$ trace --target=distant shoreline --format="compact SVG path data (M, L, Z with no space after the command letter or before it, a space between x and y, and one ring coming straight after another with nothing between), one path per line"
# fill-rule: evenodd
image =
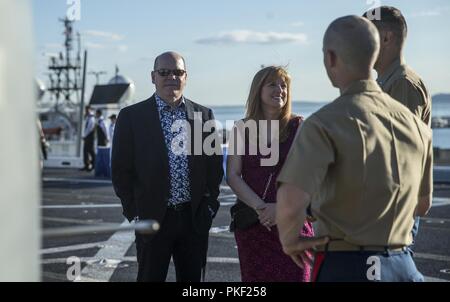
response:
M449 94L445 93L440 93L432 96L432 104L435 103L442 103L449 104L450 106L450 92ZM326 101L320 100L322 101L301 100L294 100L296 101L292 101L292 103L299 104L309 104L313 105L326 104L330 103L332 101ZM221 104L217 105L209 104L204 104L208 107L215 108L234 107L238 107L245 106L246 101L244 101L240 104Z
M237 107L245 107L245 101L241 104L235 104L217 105L205 104L205 106L212 108L218 108ZM332 101L292 101L293 104L297 104L324 105L329 103Z

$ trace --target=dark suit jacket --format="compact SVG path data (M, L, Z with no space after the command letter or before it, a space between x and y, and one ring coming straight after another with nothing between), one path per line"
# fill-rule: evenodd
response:
M116 123L113 141L112 160L112 180L115 192L122 202L124 216L130 221L137 216L141 219L152 219L162 222L167 208L170 186L169 180L168 151L166 146L154 95L148 99L122 109ZM212 217L208 207L216 214L219 207L218 197L219 193L219 187L223 177L222 156L218 155L206 156L202 148L201 155L188 155L188 160L193 223L196 230L201 233L208 232L212 222ZM204 107L185 98L186 115L192 130L192 142L195 138L194 129L194 112L200 112L202 117L202 126L208 120L214 119L211 109ZM212 133L216 135L214 131L202 134L202 141Z

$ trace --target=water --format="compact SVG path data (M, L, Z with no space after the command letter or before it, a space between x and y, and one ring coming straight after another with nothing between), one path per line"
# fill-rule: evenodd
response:
M437 117L450 116L450 101L434 101L436 102L432 102L432 117Z
M436 147L443 149L450 149L450 128L435 128L437 129L433 129L433 146Z
M235 121L243 118L245 113L244 105L239 106L212 106L216 120L220 121L224 128L231 129L233 123L226 124L226 121ZM310 102L302 101L300 102L293 102L292 108L294 113L302 116L306 118L326 104L326 102ZM450 128L437 128L433 130L433 146L445 149L450 149ZM450 116L450 102L432 102L432 117L445 116Z
M243 118L245 114L245 109L244 105L240 106L211 106L215 116L215 119L221 122L223 126L230 130L233 124L231 123L226 124L226 121L235 121ZM327 104L326 102L293 102L292 109L293 113L300 115L306 118L319 109L323 106Z

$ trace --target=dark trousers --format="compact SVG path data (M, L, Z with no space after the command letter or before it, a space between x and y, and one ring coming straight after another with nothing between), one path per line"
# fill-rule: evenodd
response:
M314 269L317 273L316 282L367 282L371 281L392 282L424 282L423 276L417 269L409 251L406 247L404 251L388 252L373 252L369 251L355 252L321 252L317 258L321 259L321 263L318 268L315 262ZM379 265L378 274L376 277L374 267L376 261Z
M110 148L99 146L98 148L97 146L97 151L95 165L95 176L98 177L105 177L110 178L111 176L110 161Z
M94 142L94 140L92 139L85 139L84 142L83 149L83 153L84 167L88 169L91 164L93 168L94 167L95 159Z
M201 278L201 272L204 260L206 246L205 244L208 234L201 236L194 231L191 216L191 209L190 206L181 210L168 209L158 232L152 236L136 234L136 241L138 268L137 282L164 282L167 276L170 260L172 256L175 267L177 282L199 282Z

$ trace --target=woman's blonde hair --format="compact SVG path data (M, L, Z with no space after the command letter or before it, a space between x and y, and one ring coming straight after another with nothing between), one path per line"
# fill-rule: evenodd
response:
M246 105L246 109L245 120L255 120L258 125L259 121L265 119L262 107L261 92L264 85L268 83L273 82L280 78L286 82L287 88L286 103L281 109L278 119L279 121L279 133L280 141L284 141L288 136L288 124L292 114L291 101L291 93L290 89L291 79L286 69L281 66L268 66L257 72L253 79Z

